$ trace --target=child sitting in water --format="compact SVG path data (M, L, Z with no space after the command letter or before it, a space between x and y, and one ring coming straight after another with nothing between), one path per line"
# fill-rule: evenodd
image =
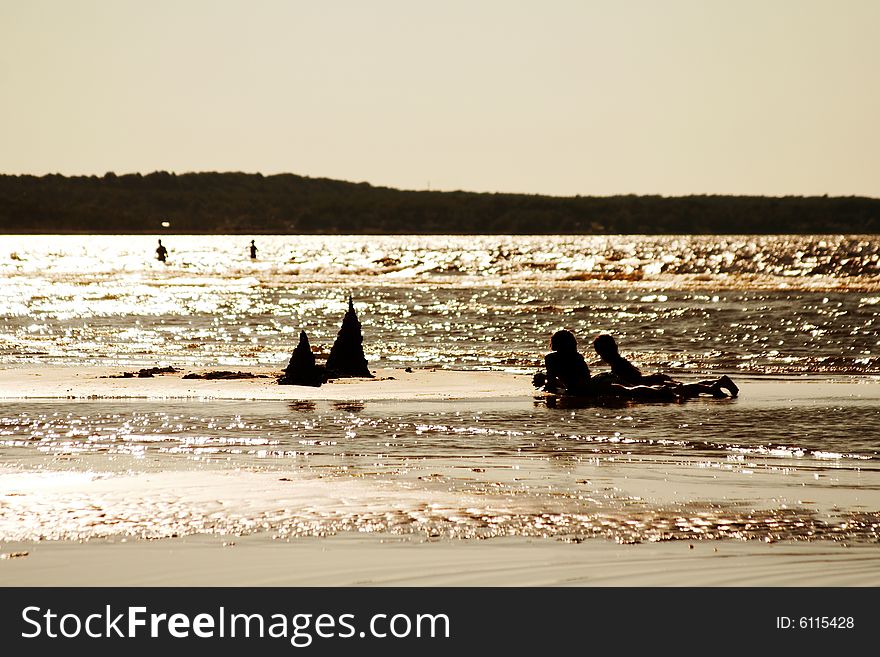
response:
M546 376L540 384L545 390L553 392L562 392L575 395L586 395L593 394L591 376L589 369L583 357L577 350L577 342L574 334L566 330L559 330L552 336L550 346L553 351L545 356ZM537 377L534 382L538 384Z
M607 334L602 334L595 338L593 345L595 350L602 360L610 366L615 382L625 386L644 385L656 385L680 387L682 396L696 396L702 393L721 398L726 397L725 390L733 397L738 396L738 388L730 378L725 375L716 380L706 380L690 384L684 384L673 380L670 376L660 373L645 375L629 361L620 355L616 342L612 336Z

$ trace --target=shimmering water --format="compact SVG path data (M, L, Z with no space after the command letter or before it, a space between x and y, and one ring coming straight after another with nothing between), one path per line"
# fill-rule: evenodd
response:
M726 371L739 380L744 394L737 400L619 407L553 408L528 398L495 403L349 402L17 401L0 405L0 540L268 530L282 537L353 529L439 536L484 537L514 534L569 539L604 536L624 541L706 538L878 540L880 536L880 398L877 394L880 275L877 239L857 236L795 237L328 237L258 236L259 259L247 258L248 238L237 236L165 236L171 259L166 266L152 259L155 240L129 236L2 236L0 242L0 364L284 365L302 328L318 349L329 350L351 292L361 320L372 367L437 364L443 367L528 370L539 364L551 332L565 325L583 337L610 330L637 363L687 376ZM806 381L831 378L841 383L803 401L804 388L789 394L772 386L806 374Z
M302 328L319 350L329 350L350 292L354 295L365 334L368 357L376 366L432 363L455 368L492 367L526 368L539 363L550 333L563 325L586 337L599 331L614 331L623 348L648 367L766 373L880 373L877 331L880 320L880 241L866 237L472 237L260 236L258 260L252 262L245 253L248 240L239 236L166 236L171 258L166 266L152 259L155 242L142 236L3 236L0 254L0 363L29 362L120 364L284 364Z
M7 539L72 538L127 535L159 537L206 531L228 533L268 530L279 536L320 535L345 530L396 532L438 537L542 536L575 540L597 535L624 541L718 538L880 540L878 456L880 449L880 396L853 395L852 385L838 397L801 403L693 402L687 404L557 409L529 400L487 402L283 402L31 401L5 404L0 429L0 482L0 535ZM852 435L852 418L859 417L861 434Z

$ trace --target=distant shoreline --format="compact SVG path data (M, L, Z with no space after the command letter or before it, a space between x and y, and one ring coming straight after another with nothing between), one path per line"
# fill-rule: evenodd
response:
M271 175L209 172L177 174L161 171L145 175L63 176L0 175L0 234L243 234L483 235L539 235L630 234L661 235L880 234L880 199L867 197L789 196L784 197L703 195L669 197L636 195L555 197L538 195L455 191L412 191L289 174Z

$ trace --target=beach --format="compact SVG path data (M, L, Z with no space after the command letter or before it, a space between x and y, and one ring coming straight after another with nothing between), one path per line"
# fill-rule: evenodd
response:
M855 236L719 237L340 237L262 236L255 262L228 236L168 236L169 263L144 260L142 239L132 236L14 237L18 259L0 263L4 279L0 338L0 585L365 585L876 586L880 532L880 361L874 351L880 299L871 240ZM686 383L728 375L740 386L737 398L698 397L679 403L633 403L548 396L531 385L553 332L563 326L574 331L592 373L607 369L591 349L591 337L605 331L615 336L623 353L646 372L663 371ZM346 312L356 312L371 378L336 378L318 387L277 384L302 330L318 363L326 361Z
M741 586L880 586L880 557L875 546L846 546L824 543L767 543L734 541L625 545L599 540L574 545L551 541L520 539L498 539L457 543L423 542L417 544L392 536L349 535L278 542L264 536L232 537L197 537L159 541L68 543L4 545L4 550L30 550L28 557L0 561L5 586L414 586L679 586L696 587Z
M9 654L52 654L75 643L95 657L145 645L164 654L364 650L412 655L590 649L597 637L635 652L718 643L731 633L768 652L805 652L869 645L875 635L871 593L880 582L880 95L871 81L880 53L880 3L768 3L626 2L378 4L265 3L39 3L10 0L0 8L7 126L0 155L0 592L0 643Z
M530 375L487 371L463 372L425 368L408 372L404 369L381 369L376 371L373 378L356 378L334 379L320 387L278 385L277 380L283 370L254 366L237 366L232 372L261 377L219 380L182 378L187 374L203 375L212 372L229 372L226 368L193 368L174 374L160 374L150 377L120 377L133 368L107 367L32 367L23 366L0 369L0 399L164 399L274 400L278 401L317 400L340 401L377 400L431 400L505 398L529 396L533 391Z
M92 452L42 438L41 443L54 454L51 468L3 467L0 515L0 580L6 585L613 585L702 586L877 585L880 581L880 554L876 551L880 503L875 466L861 454L833 454L791 445L661 446L646 438L595 435L582 451L554 456L564 442L524 458L513 456L522 446L497 454L467 454L402 465L401 450L385 447L389 454L348 456L342 464L328 452L295 455L275 446L238 443L216 450L198 440L188 451L177 437L171 449L149 440L144 450L102 448ZM861 380L783 380L760 377L742 380L740 398L721 400L702 398L678 404L631 404L611 407L548 408L526 375L487 371L379 370L373 379L340 380L320 387L278 386L270 369L254 367L239 370L271 378L216 380L183 379L185 371L146 378L119 378L120 367L6 367L0 371L0 399L39 409L41 404L115 404L114 409L181 403L190 411L221 400L236 417L246 417L262 404L281 405L288 413L345 416L354 422L368 414L462 412L534 409L565 417L606 413L660 423L670 413L701 413L716 418L735 411L750 417L777 412L813 415L825 408L873 408L880 400L877 384ZM529 462L537 472L520 485L515 476ZM239 463L229 468L227 455L238 451ZM174 450L187 456L182 463L169 457Z

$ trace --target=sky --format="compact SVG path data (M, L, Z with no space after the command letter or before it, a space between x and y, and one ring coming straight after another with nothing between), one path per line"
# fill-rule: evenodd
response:
M857 195L880 197L880 2L873 0L411 0L0 0L0 173L81 175L204 171L285 172L402 188L566 195L660 194Z

